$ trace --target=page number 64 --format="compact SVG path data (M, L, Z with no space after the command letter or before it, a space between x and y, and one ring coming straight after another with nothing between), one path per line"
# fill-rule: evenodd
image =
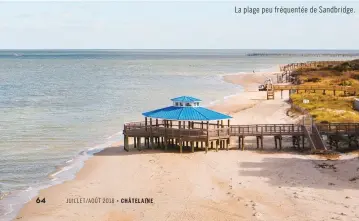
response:
M39 197L36 199L36 203L46 203L46 202L45 198L41 199Z

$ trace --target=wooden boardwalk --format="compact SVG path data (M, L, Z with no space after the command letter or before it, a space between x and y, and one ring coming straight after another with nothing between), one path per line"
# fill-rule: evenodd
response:
M283 91L289 91L290 94L294 92L298 93L301 91L307 92L311 92L322 91L323 94L326 94L327 91L332 91L334 96L337 95L337 92L344 92L344 95L350 96L354 96L359 93L359 89L354 87L346 86L321 86L301 85L278 85L274 84L274 85L269 86L267 92L267 99L274 99L274 92L277 91L281 91L281 100L283 97Z
M302 85L273 85L273 89L276 91L283 90L296 90L313 91L315 92L316 90L325 91L339 91L351 93L356 93L358 89L353 87L347 86L320 86Z
M301 63L293 63L282 66L280 66L280 71L282 72L289 71L293 71L299 68L310 68L325 67L337 65L342 63L346 61L307 61L309 62Z
M125 150L129 151L128 139L133 137L135 148L142 149L141 145L148 148L161 147L165 149L170 145L180 146L180 153L183 146L190 146L193 152L195 147L204 147L207 152L209 147L224 149L228 149L230 145L230 138L234 137L238 137L238 148L244 150L244 141L245 137L256 137L257 141L257 147L263 149L263 137L274 137L276 148L282 149L282 140L283 136L288 136L292 138L293 143L293 147L304 148L306 139L308 142L308 147L313 151L327 151L326 145L322 139L322 135L341 135L359 138L359 123L342 123L320 124L307 123L297 124L265 124L243 125L229 125L192 122L191 125L185 125L185 127L173 128L173 126L180 126L172 121L172 128L164 127L169 125L168 121L158 121L156 125L148 125L144 122L137 122L125 124L123 133L125 137ZM141 139L145 140L142 143Z
M340 134L344 133L348 135L355 135L359 134L359 123L330 123L326 124L318 124L317 127L321 134L329 135L336 134Z

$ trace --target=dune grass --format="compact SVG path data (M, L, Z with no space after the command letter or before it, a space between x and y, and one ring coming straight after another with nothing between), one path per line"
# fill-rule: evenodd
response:
M321 122L325 121L330 122L359 122L359 112L353 109L353 97L345 97L330 95L332 94L323 95L319 93L301 93L299 94L292 94L291 96L293 103L309 111L309 112L314 118L316 122ZM303 103L304 98L305 99L309 100L309 103Z

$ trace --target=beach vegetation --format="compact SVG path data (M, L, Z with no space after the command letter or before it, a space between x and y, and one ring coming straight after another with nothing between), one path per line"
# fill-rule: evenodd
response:
M320 123L329 122L359 122L359 112L353 108L353 98L351 97L347 98L347 97L336 96L329 94L324 95L319 93L302 93L298 94L292 94L291 97L293 103L300 107L305 109L312 115L316 122ZM304 98L305 99L309 100L309 103L303 103Z
M316 122L359 122L359 112L355 110L353 105L355 96L347 96L342 92L337 91L335 96L333 91L326 91L324 95L322 90L308 93L301 92L298 94L292 94L291 97L293 103L302 108L306 109L314 118ZM321 86L345 86L354 87L359 89L359 59L356 60L346 61L340 64L297 69L295 73L302 85ZM304 98L305 99L309 100L309 103L303 103Z

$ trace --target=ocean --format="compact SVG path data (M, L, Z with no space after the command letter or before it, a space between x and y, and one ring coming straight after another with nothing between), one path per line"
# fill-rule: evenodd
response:
M298 56L273 55L269 56L246 56L247 53L256 52L248 50L23 50L1 50L0 56L0 220L10 220L27 200L35 196L38 190L73 178L75 174L92 154L117 141L122 140L122 129L124 122L142 119L140 113L157 108L171 105L171 98L184 95L194 96L203 100L203 105L209 105L230 95L240 93L242 89L240 86L224 82L222 77L227 74L278 70L279 64L315 60L335 60L348 58L301 56L302 51L295 52Z

